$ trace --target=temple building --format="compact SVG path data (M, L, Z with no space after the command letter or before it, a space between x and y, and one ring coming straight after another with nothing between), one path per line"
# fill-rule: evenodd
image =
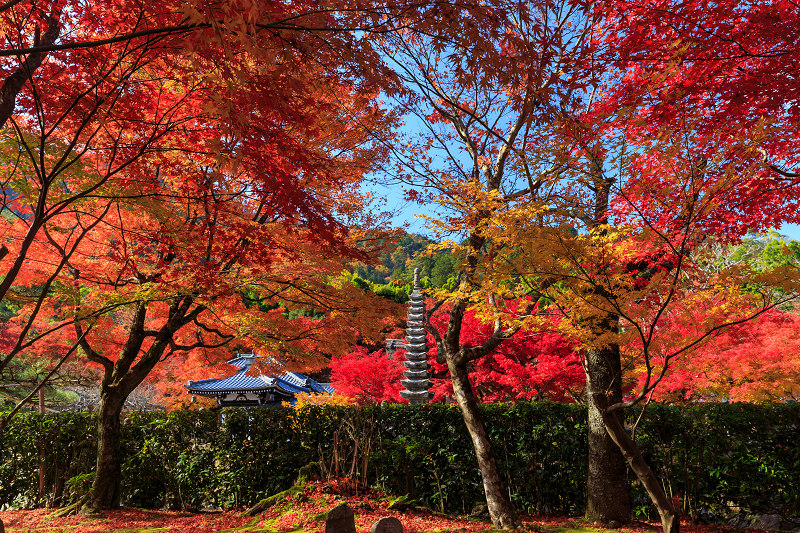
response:
M333 394L334 390L329 383L320 383L301 373L293 372L285 372L277 376L252 376L246 375L253 361L260 356L253 354L240 354L227 362L240 369L232 376L224 378L190 381L185 386L189 395L214 396L220 406L279 406L284 402L294 403L296 399L295 395L301 393L324 394Z

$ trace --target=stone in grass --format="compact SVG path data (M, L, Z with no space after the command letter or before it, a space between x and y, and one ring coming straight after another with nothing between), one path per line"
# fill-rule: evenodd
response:
M755 517L757 518L749 525L748 529L754 529L768 531L781 531L781 519L780 515L774 514L766 514Z
M473 518L489 518L489 513L488 506L484 503L477 503L472 509L469 516Z
M325 525L325 533L356 533L355 525L354 512L346 503L342 503L329 511L326 518Z
M403 527L400 521L395 517L390 516L381 518L372 526L371 533L403 533Z

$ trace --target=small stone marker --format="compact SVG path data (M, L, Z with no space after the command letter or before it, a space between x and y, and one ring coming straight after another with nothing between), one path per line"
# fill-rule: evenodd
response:
M325 533L356 533L354 517L354 512L346 503L342 503L329 511L326 517L325 526Z
M477 518L488 517L489 515L488 506L483 503L476 503L472 509L470 513L470 517Z
M372 527L372 533L403 533L403 526L397 517L389 516L380 518Z

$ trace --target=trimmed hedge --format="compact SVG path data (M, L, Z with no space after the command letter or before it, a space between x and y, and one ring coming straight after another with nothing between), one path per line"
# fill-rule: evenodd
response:
M741 403L725 404L713 403L680 407L653 404L648 406L635 439L652 467L669 495L680 495L685 513L692 514L702 508L723 516L740 513L751 514L775 513L787 517L800 517L800 403L762 405Z
M227 409L223 411L179 411L166 415L159 413L129 414L123 422L123 504L134 507L195 509L244 507L291 486L300 468L314 462L324 475L349 476L398 494L408 494L420 503L445 512L465 513L484 498L471 444L458 408L441 405L423 406L310 407L297 412L290 409ZM670 495L680 495L687 514L702 508L721 514L733 512L800 514L800 405L705 404L683 407L649 405L634 435ZM586 417L582 406L541 402L485 405L484 415L505 482L517 507L524 512L582 514L585 505L586 447ZM0 443L0 504L23 506L70 503L88 488L94 468L95 415L70 413L39 415L34 413L16 415ZM632 492L638 514L653 514L647 499L636 481ZM38 496L38 471L43 458L46 469L45 497Z

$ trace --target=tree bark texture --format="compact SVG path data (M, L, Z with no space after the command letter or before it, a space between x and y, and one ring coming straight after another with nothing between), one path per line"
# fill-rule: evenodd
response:
M625 459L619 448L606 430L606 426L602 414L591 399L593 393L601 393L607 395L612 402L621 401L621 365L619 347L614 345L588 350L586 354L588 423L588 463L586 519L606 524L611 521L625 523L630 520L631 507ZM623 415L621 411L612 414L621 426L625 423Z
M661 519L663 533L680 533L680 523L679 514L674 504L667 496L657 478L646 462L641 452L635 443L628 435L616 411L608 413L602 404L608 400L598 395L592 403L599 404L609 434L645 488L648 494L658 511Z
M98 443L95 478L91 490L91 495L82 512L94 512L105 509L112 509L119 506L120 498L121 468L122 459L120 451L121 431L120 414L126 398L118 388L103 387L100 399L98 427Z
M586 519L606 524L612 520L622 523L630 521L631 508L625 460L606 430L602 415L592 400L593 394L601 393L612 402L622 401L620 346L610 343L598 345L587 350L584 367L587 375L588 442L589 453L588 462ZM602 158L590 153L589 171L594 187L594 202L593 227L602 234L606 232L604 225L608 223L609 200L614 179L604 177ZM589 317L589 323L593 336L598 339L608 334L618 332L619 319L616 315L598 310L597 316ZM622 412L613 415L619 417L620 424L624 424ZM595 290L604 294L607 289L599 286Z
M505 490L478 406L478 402L474 395L468 379L467 364L457 364L448 357L448 364L455 397L460 409L474 447L483 484L489 514L494 526L505 529L513 529L520 525L515 511Z
M45 449L43 443L39 442L39 461L38 484L38 497L40 501L45 498L46 478ZM38 414L45 414L45 407L44 386L41 385L38 392L39 399L38 408Z

